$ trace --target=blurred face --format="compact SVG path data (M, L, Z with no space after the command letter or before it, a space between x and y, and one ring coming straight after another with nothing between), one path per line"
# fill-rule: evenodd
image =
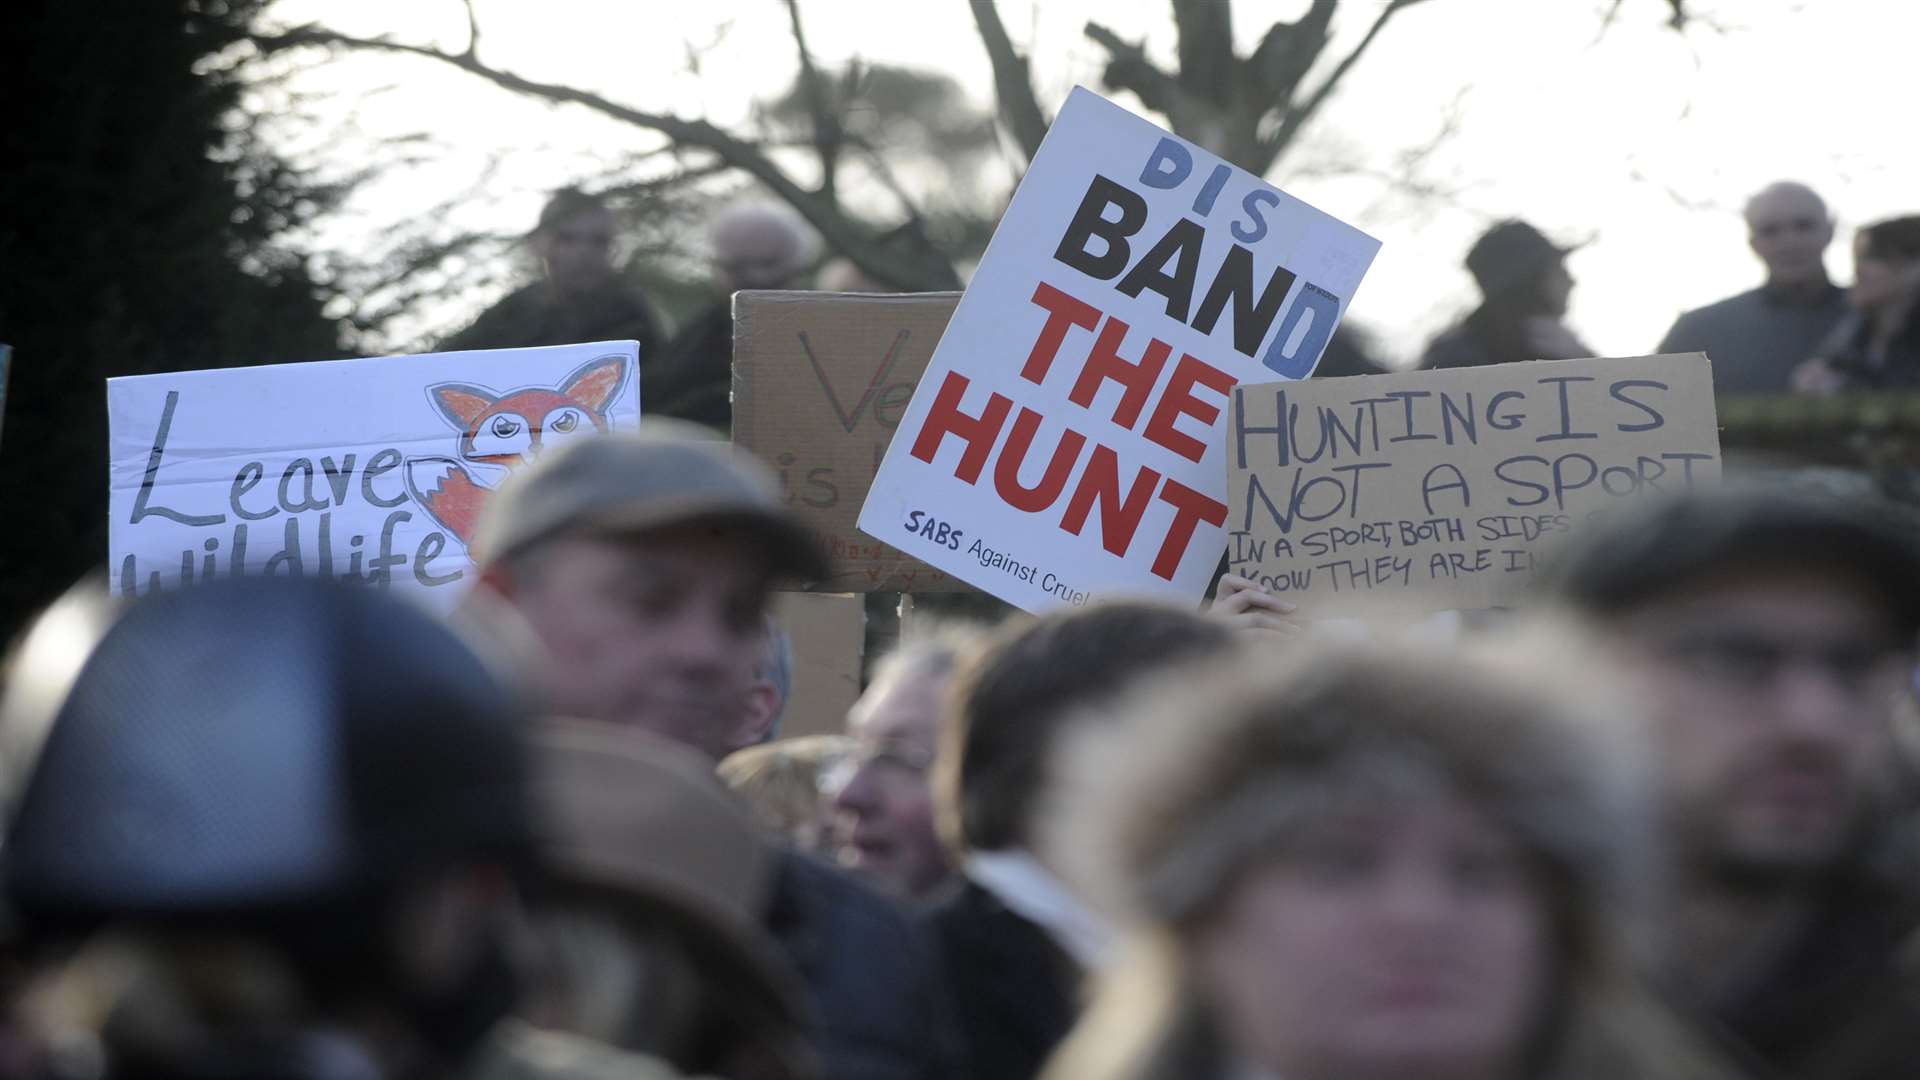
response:
M779 287L790 281L801 268L801 242L786 223L774 218L760 217L744 217L724 222L713 237L716 266L723 281L730 289L759 289Z
M1920 259L1904 259L1896 257L1877 257L1869 254L1867 237L1857 235L1854 245L1855 267L1855 284L1849 298L1856 308L1869 311L1898 302L1920 291Z
M1556 317L1564 317L1568 312L1574 280L1562 261L1556 262L1542 274L1539 284L1539 293L1544 313Z
M543 543L524 570L497 585L524 615L545 646L551 707L560 714L635 725L720 757L752 741L747 701L762 650L763 616L768 601L770 569L761 543L737 532L687 526L623 538L561 538Z
M871 686L850 712L849 728L859 747L848 765L854 770L834 798L842 841L840 862L895 892L911 896L923 894L944 881L952 869L936 832L928 773L934 758L947 675L908 672Z
M1550 978L1548 915L1522 854L1504 831L1458 797L1440 795L1332 818L1309 828L1295 846L1247 875L1196 934L1197 974L1237 1052L1253 1066L1277 1075L1399 1078L1493 1076L1510 1073L1538 1021Z
M1791 881L1825 872L1851 854L1872 812L1892 750L1891 718L1911 655L1895 640L1886 612L1864 581L1821 569L1760 566L1732 569L1689 590L1647 602L1623 620L1629 655L1657 720L1665 808L1681 855L1694 870L1759 883Z
M1792 188L1779 188L1764 192L1750 204L1747 215L1752 249L1765 265L1770 283L1791 286L1817 283L1826 280L1821 256L1832 239L1833 228L1824 206L1811 192Z
M604 210L589 210L567 217L541 230L533 239L533 245L545 267L549 283L562 294L576 293L596 287L612 275L611 253L615 224L611 214Z

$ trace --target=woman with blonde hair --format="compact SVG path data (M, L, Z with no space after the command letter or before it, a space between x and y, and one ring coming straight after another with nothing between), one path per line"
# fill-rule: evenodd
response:
M1188 671L1172 679L1120 726L1074 743L1062 758L1053 851L1132 930L1126 958L1107 972L1092 1009L1045 1074L1057 1080L1358 1080L1623 1080L1717 1075L1635 985L1623 918L1645 888L1646 829L1636 738L1623 710L1575 710L1582 691L1523 680L1512 662L1424 645L1351 644L1305 648L1282 663Z

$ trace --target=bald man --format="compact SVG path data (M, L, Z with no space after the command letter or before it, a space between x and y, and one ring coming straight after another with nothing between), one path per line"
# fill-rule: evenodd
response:
M1745 209L1750 246L1766 268L1766 282L1758 288L1682 314L1657 348L1660 353L1706 351L1713 363L1716 397L1787 393L1792 369L1810 356L1847 311L1845 293L1828 279L1822 257L1834 234L1832 218L1823 200L1806 185L1782 180L1764 188L1749 200Z
M766 205L740 204L726 210L713 221L708 230L715 280L724 298L696 316L670 345L666 363L657 371L651 384L643 383L643 407L651 414L672 416L728 432L731 424L732 294L735 290L797 288L817 256L817 239L808 227L791 214Z

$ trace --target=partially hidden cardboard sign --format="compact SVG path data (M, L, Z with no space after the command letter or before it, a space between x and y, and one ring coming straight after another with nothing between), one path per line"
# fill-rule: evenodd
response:
M1228 569L1290 598L1307 614L1405 612L1487 608L1513 599L1532 580L1540 551L1637 495L1717 482L1720 452L1709 362L1703 353L1624 359L1587 359L1239 386L1233 393L1227 429L1230 497Z
M824 592L940 592L965 588L958 579L857 530L857 517L883 456L960 296L956 293L886 295L745 290L734 295L733 442L754 452L778 473L787 505L819 534L830 558L831 575L813 587Z
M466 549L483 505L503 477L547 447L605 430L637 428L641 412L635 341L452 353L199 371L110 379L107 386L110 427L110 572L113 591L128 596L241 573L337 578L405 592L442 607L452 605L473 568Z
M845 732L847 713L860 694L866 622L864 598L858 594L779 593L775 606L776 618L789 635L793 656L793 683L781 722L781 737Z
M862 531L1029 611L1132 592L1198 602L1223 550L1228 509L1221 429L1235 383L1309 375L1378 248L1377 241L1084 89L1073 91L1022 181L907 408L859 518Z

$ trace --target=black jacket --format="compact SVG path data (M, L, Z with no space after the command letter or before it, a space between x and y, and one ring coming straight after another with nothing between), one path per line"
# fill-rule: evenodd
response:
M1025 1080L1036 1075L1076 1021L1080 1006L1080 971L1042 928L1007 909L994 895L970 881L963 881L933 903L924 916L933 932L948 985L961 1045L960 1054L965 1076L982 1080Z
M709 307L693 318L670 343L655 370L646 408L652 415L663 415L704 425L725 433L731 431L731 370L733 350L733 325L730 299Z
M1908 1080L1920 1076L1920 902L1875 884L1855 881L1836 886L1815 921L1781 958L1765 980L1751 992L1715 1011L1712 1026L1735 1061L1757 1080Z
M797 970L813 1001L816 1041L825 1065L824 1075L832 1080L945 1080L953 1075L953 1034L929 941L904 910L820 859L785 849L778 860L767 927Z
M614 281L594 293L560 302L544 282L535 282L509 295L481 314L472 325L448 338L438 346L442 351L532 347L630 339L639 342L639 363L648 374L658 365L664 345L658 322L645 296Z

